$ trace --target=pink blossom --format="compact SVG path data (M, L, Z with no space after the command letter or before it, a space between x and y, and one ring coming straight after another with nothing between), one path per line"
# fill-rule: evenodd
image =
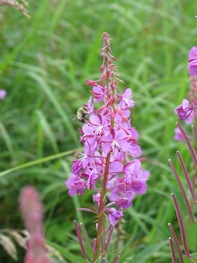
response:
M134 198L130 198L124 197L122 198L118 198L115 203L116 203L116 205L122 209L127 209L132 206L132 199Z
M98 204L99 207L100 203L100 193L96 193L98 194L94 194L93 197L93 201Z
M99 174L98 174L96 169L95 168L93 169L86 169L86 175L88 179L87 182L87 188L90 189L95 189L96 180L99 178Z
M94 101L97 102L99 102L103 100L105 95L105 87L103 87L99 85L94 85L92 89L92 92L91 92L94 97Z
M4 99L5 98L7 94L6 90L0 89L0 100Z
M103 139L102 144L102 149L104 153L109 153L107 152L112 151L115 157L116 156L120 151L124 152L128 152L131 148L131 144L127 141L128 139L128 137L124 130L116 130L112 129L110 134L106 137Z
M179 129L177 128L175 128L174 133L174 140L178 141L182 141L183 139L183 137Z
M84 194L84 192L86 188L86 181L82 179L81 179L77 176L75 174L71 174L71 178L70 176L69 178L66 182L66 186L68 187L69 191L70 192L68 192L70 196L72 196L76 194L80 195Z
M94 134L96 136L104 136L104 137L108 135L110 132L109 123L108 119L99 114L95 115L91 115L89 119L89 125L90 123L92 127L95 127Z
M131 99L132 97L132 90L128 88L126 88L121 96L121 100L119 105L121 108L122 109L127 109L127 108L131 109L135 104L135 102Z
M177 107L176 108L174 112L176 114L178 114L178 118L181 120L186 121L184 122L191 123L193 120L193 109L194 109L193 107L188 100L184 99L183 99L182 103Z
M123 215L122 211L118 210L117 210L114 208L109 208L108 211L108 215L110 223L112 226L115 226L119 220L119 219L123 217Z
M110 44L110 39L106 39L106 33L103 33L103 40L106 41L103 48L101 49L103 61L101 68L101 76L99 80L89 80L85 83L93 88L91 91L92 96L84 107L88 113L88 117L83 125L81 129L81 135L80 139L84 146L84 153L80 155L79 159L74 161L72 167L72 172L69 179L65 182L69 191L69 195L83 195L87 189L94 191L93 200L99 208L103 203L103 197L102 192L104 187L105 191L104 195L106 200L105 206L100 210L108 214L109 222L113 227L123 215L122 210L130 207L136 195L145 193L147 188L148 173L142 169L140 160L136 159L141 156L142 152L138 142L138 134L135 128L131 124L130 117L132 108L134 107L135 103L132 97L132 90L126 87L122 94L118 92L118 81L122 82L119 76L116 72L117 68L113 62L115 59L111 53L111 49L107 46ZM108 201L112 207L109 209L107 205ZM105 178L105 186L102 185Z
M197 76L197 47L192 47L190 51L189 52L189 60L188 69L191 76Z

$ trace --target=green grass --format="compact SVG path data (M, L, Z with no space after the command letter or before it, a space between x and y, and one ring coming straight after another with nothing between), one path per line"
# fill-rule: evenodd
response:
M93 232L94 224L90 215L76 212L77 207L92 206L91 194L78 198L70 198L63 182L68 178L72 160L76 158L76 154L80 149L78 130L80 126L75 119L76 110L89 99L89 88L85 84L86 79L95 79L99 77L101 34L105 31L109 33L112 39L112 51L116 58L120 74L126 85L132 88L136 105L132 115L133 123L140 135L140 144L147 159L144 165L151 172L148 191L144 196L136 198L133 207L126 212L123 228L123 237L120 262L156 263L171 262L167 241L169 234L167 223L176 220L170 194L177 186L167 162L168 158L176 159L175 154L176 148L188 155L184 145L172 141L176 118L173 114L174 107L178 105L187 94L189 89L187 66L187 58L189 49L196 44L195 1L177 0L156 1L152 0L135 1L131 0L98 1L94 0L62 0L58 1L41 0L28 2L31 19L24 18L20 13L9 8L0 6L0 21L1 25L0 38L0 88L6 89L8 94L5 100L1 101L0 128L1 162L0 185L1 189L0 224L1 228L13 228L22 229L23 225L18 210L18 199L21 187L29 183L38 189L45 207L45 223L46 238L64 257L65 262L83 262L73 225L73 219L82 220ZM13 262L0 247L0 262Z

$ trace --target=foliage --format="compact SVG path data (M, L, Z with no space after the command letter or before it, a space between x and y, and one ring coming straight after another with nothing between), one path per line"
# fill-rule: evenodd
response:
M178 144L173 141L174 124L176 119L173 115L174 108L188 92L187 54L189 49L196 44L194 40L196 34L195 1L173 0L169 1L146 0L138 1L131 0L113 1L80 0L72 1L41 0L28 2L31 20L6 6L1 6L0 57L0 88L7 90L7 97L1 101L0 134L0 150L1 168L0 181L1 191L0 222L1 228L24 229L18 210L18 200L20 189L28 183L37 188L45 205L45 232L49 244L61 252L65 262L82 262L80 249L75 234L73 220L83 221L93 231L92 217L84 218L76 209L87 205L91 208L90 195L70 200L63 181L68 178L72 161L81 150L81 146L78 142L78 129L80 125L75 119L76 110L87 101L89 94L85 82L87 78L96 79L99 66L101 61L97 53L101 47L100 40L101 33L105 31L109 33L112 39L112 48L117 59L119 71L127 86L132 88L136 105L133 115L133 124L140 133L140 144L147 159L144 166L151 172L147 194L135 200L133 207L129 209L125 217L124 229L122 229L121 257L120 262L158 263L169 262L170 254L166 239L170 234L167 228L167 223L176 221L174 210L169 193L173 192L179 196L176 183L167 164L168 157L173 157ZM179 142L179 148L187 166L191 158L186 154L186 146ZM14 261L0 248L0 261L10 263ZM19 263L24 254L23 250L19 254ZM28 166L23 165L30 162L36 162ZM66 154L59 158L60 153Z

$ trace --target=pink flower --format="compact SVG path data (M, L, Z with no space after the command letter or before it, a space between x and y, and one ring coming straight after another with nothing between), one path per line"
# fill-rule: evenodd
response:
M94 194L93 196L93 200L96 204L97 202L98 207L100 204L100 193L96 193L98 194Z
M135 102L131 99L132 97L132 90L128 88L126 88L121 96L121 100L119 105L121 108L122 109L132 108L135 104Z
M178 141L182 141L183 139L183 137L179 129L177 128L175 128L174 133L175 133L174 136L174 140Z
M69 192L68 192L70 196L72 196L76 194L80 195L84 194L84 192L86 188L86 181L82 179L81 179L77 176L75 174L71 174L71 177L66 181L66 185L69 190Z
M103 139L102 144L102 149L104 153L109 153L107 152L112 151L115 157L116 156L117 156L120 151L124 152L128 152L131 148L131 144L127 141L128 139L127 135L124 130L116 130L112 129L110 134L106 137Z
M189 74L192 76L197 76L197 47L192 47L190 51L189 52L189 62L188 66Z
M83 195L87 189L94 191L93 199L97 206L104 205L101 210L107 212L110 224L114 226L123 215L121 209L127 209L132 205L132 201L137 194L145 194L147 187L146 182L148 179L148 173L142 169L141 162L137 159L142 153L140 146L138 144L138 134L134 127L132 127L130 120L131 109L134 107L135 103L132 97L132 90L126 87L121 95L118 91L118 82L121 81L116 71L117 69L113 62L115 59L111 53L110 44L110 40L107 33L103 33L104 46L101 50L102 53L103 63L100 69L102 71L100 79L95 81L88 80L86 84L92 87L91 92L92 96L84 107L88 113L88 119L86 119L81 131L81 141L84 146L84 154L80 155L79 159L74 161L72 167L72 172L70 178L66 181L66 185L69 190L69 195ZM114 207L109 209L106 205L109 200ZM105 189L104 199L102 193L103 189Z
M122 211L118 210L117 210L114 208L109 208L108 211L108 215L110 223L112 226L115 226L119 220L119 219L123 217L123 215Z
M95 168L93 169L89 169L87 170L86 168L86 175L88 179L87 182L87 188L90 189L95 189L96 180L99 178L99 174L98 174L96 169Z
M184 122L191 123L193 120L193 109L194 109L193 107L188 100L184 99L183 99L182 103L177 107L175 109L174 113L177 114L178 114L178 118L181 120L186 121Z
M92 89L92 92L91 92L94 97L94 101L97 102L99 102L103 100L105 95L105 87L103 87L99 85L94 85Z
M4 99L5 98L7 94L6 90L0 89L0 100Z
M108 135L110 132L109 126L109 122L108 119L99 114L95 115L91 115L89 121L89 125L90 123L92 127L95 127L94 134L96 136L104 136L104 137Z

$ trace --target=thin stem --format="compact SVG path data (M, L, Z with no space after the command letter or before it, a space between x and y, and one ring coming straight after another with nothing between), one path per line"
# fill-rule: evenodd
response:
M114 228L113 226L110 226L108 237L107 242L105 246L105 251L106 253L109 247L113 232Z
M174 241L178 252L180 263L184 263L184 261L180 246L178 240L178 239L174 230L174 229L170 223L169 222L168 226Z
M80 225L82 229L86 239L86 241L88 245L92 250L93 248L93 247L90 240L89 236L85 227L83 223L80 223Z
M120 259L120 255L117 255L115 258L113 263L118 263L119 259Z
M194 219L191 209L187 196L181 181L178 174L176 169L171 159L169 159L169 163L174 175L175 175L175 177L177 181L181 192L185 203L188 211L189 216L191 221L194 222Z
M86 252L84 247L82 238L78 224L76 220L74 222L75 228L79 242L82 252L83 255L86 260L87 260L87 257Z
M187 244L185 231L183 221L180 210L178 203L174 194L172 193L171 195L172 197L175 209L178 221L181 235L182 242L185 252L186 256L189 258L191 258Z
M192 128L192 132L194 140L195 146L195 150L197 153L197 125L193 125L191 126ZM196 120L197 122L197 117L195 117L195 122ZM196 116L196 110L195 112L195 116Z
M96 242L95 246L95 250L92 263L95 263L99 257L100 253L100 249L103 257L105 254L104 245L104 240L103 236L105 228L105 216L104 212L105 204L106 188L108 175L109 170L110 158L111 152L107 153L105 168L104 172L104 176L102 182L102 187L101 192L100 203L98 213L98 225Z
M172 259L172 263L177 263L175 252L173 242L171 237L167 240L169 240L169 244L171 252Z
M179 159L182 169L183 172L187 183L189 189L191 194L194 201L197 202L197 200L194 190L193 186L190 179L185 165L182 157L180 153L177 151L177 155Z
M197 160L195 152L191 145L186 133L180 124L178 122L176 123L181 133L184 138L190 152L195 165L197 165Z

